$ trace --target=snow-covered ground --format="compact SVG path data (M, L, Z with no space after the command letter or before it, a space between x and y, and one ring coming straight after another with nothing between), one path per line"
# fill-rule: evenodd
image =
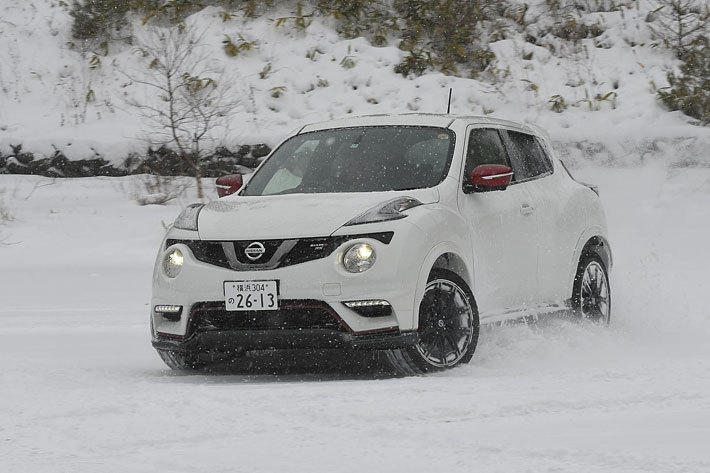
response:
M365 369L356 362L314 353L296 361L260 358L226 373L177 375L166 368L149 345L148 304L153 261L164 227L179 212L179 205L138 207L129 197L135 178L55 180L22 176L0 176L0 214L4 206L15 219L0 228L0 472L185 472L481 471L492 472L710 472L710 310L706 302L710 287L707 248L710 170L648 166L611 170L598 167L577 169L578 178L598 184L607 210L615 258L612 280L615 307L608 330L557 319L485 329L472 364L442 374L397 379L376 368Z

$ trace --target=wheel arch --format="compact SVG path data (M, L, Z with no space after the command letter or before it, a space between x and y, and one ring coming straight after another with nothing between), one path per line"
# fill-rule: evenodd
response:
M575 250L573 259L570 265L570 272L568 278L568 289L567 294L571 295L574 282L580 260L587 255L596 255L601 259L609 273L613 265L613 257L611 247L607 239L602 233L601 228L593 227L588 230L580 237Z
M451 242L442 242L435 246L429 253L424 260L419 273L413 306L413 327L418 328L418 310L419 302L423 296L424 292L430 273L435 269L445 269L451 271L460 277L468 286L471 291L474 292L473 279L473 261L467 261L465 257L465 253L455 244Z
M587 240L583 247L578 259L586 255L591 254L599 256L607 269L607 271L610 271L613 263L613 259L611 249L607 239L600 235L595 235Z

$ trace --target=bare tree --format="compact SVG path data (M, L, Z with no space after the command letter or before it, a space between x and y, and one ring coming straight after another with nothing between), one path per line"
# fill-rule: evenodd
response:
M690 49L692 49L695 43L707 30L707 24L710 13L705 1L695 0L657 0L660 6L651 16L652 23L649 27L653 33L663 41L666 45L674 50L679 59L684 59Z
M123 72L133 83L140 84L155 94L147 94L141 99L133 98L127 103L136 108L149 125L150 135L148 139L151 144L165 145L176 150L185 167L191 170L196 179L198 198L203 198L202 178L202 159L216 148L220 132L225 133L231 117L241 103L231 92L229 82L220 79L218 72L209 67L209 56L202 43L204 32L196 33L188 23L166 29L150 29L138 49L146 60L146 68L139 72Z

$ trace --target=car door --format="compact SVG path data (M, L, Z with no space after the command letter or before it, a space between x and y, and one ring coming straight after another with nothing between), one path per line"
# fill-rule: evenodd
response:
M555 172L548 145L537 136L534 159L542 163L540 167L549 170L541 179L535 181L535 186L531 190L533 197L541 211L537 214L540 234L546 236L542 238L539 250L538 279L540 287L540 294L545 302L558 303L567 299L570 295L568 291L570 265L579 236L577 230L566 218L570 211L571 198L570 187L566 185L566 174Z
M514 157L525 176L525 184L531 194L539 234L538 261L538 292L535 303L543 305L558 302L569 296L563 292L567 285L567 278L569 273L570 245L576 242L576 235L568 235L569 231L559 219L565 200L564 190L554 174L554 167L540 139L534 135L515 131L506 131L507 141Z
M499 130L492 128L469 127L463 178L459 196L459 207L470 228L472 249L474 257L474 279L475 294L482 318L498 316L524 307L534 296L537 290L537 250L538 244L536 219L532 213L532 198L524 183L517 183L515 175L510 186L505 191L471 192L466 186L475 167L482 164L501 164L512 166Z

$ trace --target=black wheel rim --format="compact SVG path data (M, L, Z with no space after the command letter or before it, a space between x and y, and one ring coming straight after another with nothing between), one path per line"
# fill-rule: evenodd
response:
M602 266L596 261L592 261L586 267L583 273L580 290L580 302L581 312L583 317L593 321L607 323L609 319L610 311L610 294L608 280L605 272Z
M419 332L420 338L416 348L423 358L430 364L437 367L450 367L458 363L468 350L473 337L473 310L470 299L463 289L451 281L444 279L436 279L428 283L420 307L420 323Z

